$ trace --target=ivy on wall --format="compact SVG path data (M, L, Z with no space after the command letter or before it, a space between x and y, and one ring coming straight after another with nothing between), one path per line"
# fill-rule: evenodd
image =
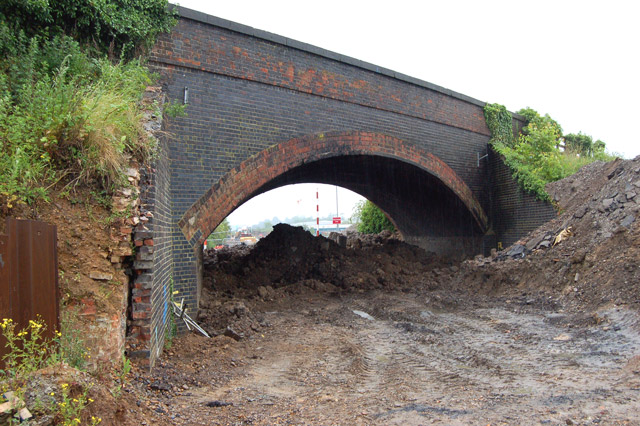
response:
M486 104L484 108L484 112L486 123L491 133L491 137L490 144L495 147L496 144L507 146L513 146L513 139L512 116L507 110L505 106L498 104Z
M512 117L504 105L496 104L487 104L484 108L485 119L491 134L490 144L494 149L498 153L503 157L506 165L511 169L513 178L517 181L522 190L533 195L538 199L544 201L550 201L550 198L544 187L547 182L539 177L533 169L538 166L532 163L527 157L523 155L517 147L520 143L522 138L518 139L513 136Z
M528 122L518 137L513 136L512 117L503 105L495 104L487 104L484 109L485 119L491 134L490 145L503 157L505 162L512 172L513 177L524 191L543 201L550 201L550 197L545 189L546 184L574 174L581 167L596 160L609 161L616 157L605 152L605 143L599 140L593 143L591 136L579 134L563 136L561 126L547 114L543 116L531 108L525 108L518 111Z

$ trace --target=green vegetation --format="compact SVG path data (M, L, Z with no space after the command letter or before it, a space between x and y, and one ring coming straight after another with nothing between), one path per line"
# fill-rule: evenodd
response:
M207 239L207 245L209 248L213 248L218 245L222 244L223 240L230 235L231 227L226 217L216 228L209 236Z
M132 367L130 359L128 359L123 353L122 358L122 364L120 368L116 369L115 374L116 374L114 386L109 390L114 398L119 399L122 395L123 390L126 386L128 377Z
M580 133L563 135L561 125L547 115L542 116L531 108L522 109L517 113L525 117L527 123L517 138L513 136L511 115L504 106L496 104L487 104L484 109L486 121L492 135L490 143L495 150L504 157L505 161L523 190L534 195L541 200L549 201L550 197L545 190L545 185L573 174L582 166L597 160L609 161L615 158L605 152L605 143L599 140L594 143L591 137Z
M76 313L70 310L64 310L61 314L61 332L56 333L56 337L54 339L54 343L57 347L57 358L62 360L71 367L81 370L85 369L89 355L87 351L81 329L78 325Z
M73 337L69 339L60 332L56 332L53 341L43 337L47 326L41 319L34 321L29 321L28 325L22 329L18 329L13 319L4 318L0 324L0 332L6 341L8 352L3 358L5 365L4 370L0 370L0 394L9 390L14 391L18 399L23 399L28 384L40 369L62 363L74 362L74 358L68 358L69 354L85 353L83 346L73 347L68 347L69 342L78 345L82 342ZM80 425L80 414L89 403L93 402L87 395L89 388L83 387L72 396L69 383L62 383L59 389L46 395L50 402L38 400L35 407L29 407L37 413L53 415L60 425ZM96 425L102 422L100 418L93 417L90 424Z
M142 53L152 45L158 34L170 31L176 22L175 13L167 11L167 0L4 0L0 5L0 21L4 22L0 35L0 52L5 53L7 39L17 38L23 40L37 38L53 38L61 36L69 36L81 44L84 48L108 55L112 58L131 58Z
M393 224L389 219L375 204L368 200L362 200L356 204L351 220L353 223L357 223L359 232L367 234L376 234L384 230L395 231L395 228Z
M491 134L491 139L490 143L495 146L513 146L513 128L511 115L504 106L497 104L486 104L484 108L484 113L486 122Z
M142 110L140 102L144 89L152 80L146 68L133 56L151 45L158 33L169 29L176 19L166 10L167 0L64 0L53 2L42 0L9 0L0 4L0 205L9 210L19 203L30 203L47 198L48 189L59 181L71 186L79 182L96 184L106 190L127 183L123 170L132 155L144 160L154 148L141 127Z

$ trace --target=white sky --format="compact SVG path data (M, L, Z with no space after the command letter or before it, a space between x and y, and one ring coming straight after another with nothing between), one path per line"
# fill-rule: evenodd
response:
M637 128L640 93L640 6L634 1L611 0L607 1L540 0L533 2L478 0L465 1L447 0L429 1L325 0L321 2L247 0L239 1L181 0L182 6L281 35L368 62L430 82L483 101L503 104L512 112L528 106L543 114L547 113L561 124L565 133L583 132L606 142L608 150L630 159L640 154L640 138ZM283 206L292 200L286 195L277 203L270 193L271 205ZM265 216L249 223L276 216L282 218L293 214L264 212Z
M315 221L318 205L321 218L329 215L335 217L338 209L343 222L351 217L353 208L356 202L364 198L353 192L337 186L337 192L338 198L336 211L336 186L317 184L296 184L278 188L254 198L241 206L228 217L230 223L233 228L253 225L265 220L272 220L276 215L280 221L297 216L311 216ZM316 192L318 192L318 197L316 200Z

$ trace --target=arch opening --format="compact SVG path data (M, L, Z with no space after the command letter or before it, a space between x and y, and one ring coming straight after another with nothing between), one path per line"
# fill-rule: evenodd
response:
M442 161L430 153L424 152L396 138L380 134L360 132L343 132L331 134L320 134L292 140L274 146L252 157L228 173L185 213L178 225L194 247L201 243L225 217L246 201L271 189L293 183L318 182L341 186L361 194L376 204L391 217L407 241L438 253L460 256L475 254L482 251L482 236L488 228L487 216L467 185Z
M344 233L350 226L355 225L351 221L356 205L365 199L360 195L343 187L314 182L281 186L262 193L250 199L227 216L224 220L207 238L206 248L232 247L238 245L252 245L269 234L275 225L282 223L302 227L314 236L318 230L321 235L327 236L332 232Z
M459 257L473 254L481 244L482 230L462 201L436 177L412 164L388 157L364 155L350 155L352 156L335 157L309 162L288 171L271 180L256 190L251 198L286 185L315 182L343 187L359 194L376 204L390 219L407 242L448 257Z

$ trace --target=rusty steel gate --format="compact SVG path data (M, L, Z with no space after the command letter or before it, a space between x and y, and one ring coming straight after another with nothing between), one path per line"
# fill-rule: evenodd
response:
M41 317L47 325L45 336L52 339L55 331L60 329L57 245L57 230L55 226L39 221L6 218L5 235L0 234L0 319L10 318L17 324L17 328L21 329L28 325L28 321ZM2 358L6 352L4 336L0 335L0 369L3 365Z

